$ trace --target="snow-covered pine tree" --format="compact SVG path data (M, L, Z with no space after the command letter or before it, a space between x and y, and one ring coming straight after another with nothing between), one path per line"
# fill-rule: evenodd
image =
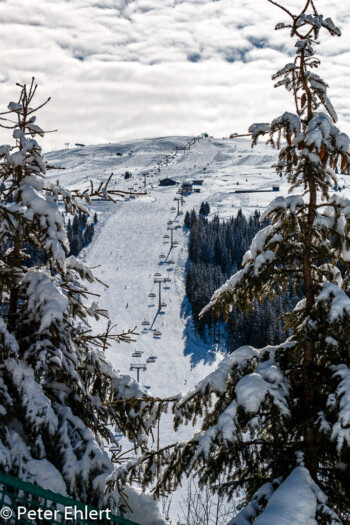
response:
M244 267L217 290L201 315L209 311L227 315L236 304L244 311L252 308L255 300L272 299L291 285L304 297L286 317L287 325L293 330L292 335L284 344L257 349L245 345L224 358L218 368L186 395L180 395L175 401L175 428L203 416L202 428L189 441L177 443L166 461L156 489L172 491L180 482L182 476L197 473L202 484L208 483L229 496L244 496L241 510L229 525L333 524L350 523L350 264L350 201L330 192L335 183L335 167L347 168L349 160L349 138L336 127L336 114L327 96L327 84L314 72L319 63L314 50L321 30L340 37L340 31L331 20L320 15L313 0L307 0L301 14L293 15L288 9L269 0L291 18L288 23L277 24L276 30L287 28L295 40L296 54L294 62L289 63L274 76L278 86L285 86L295 99L296 114L285 113L270 124L254 124L250 129L254 145L260 135L269 134L270 143L280 149L276 170L288 179L292 196L275 198L261 218L271 223L256 235L244 257ZM218 486L218 481L224 472L226 480Z
M120 511L123 500L118 490L105 495L106 479L114 468L105 446L115 443L112 430L117 426L122 433L141 446L152 422L152 414L144 413L142 418L126 401L111 405L105 404L116 400L145 397L146 391L130 376L117 373L105 358L104 351L111 341L129 341L133 336L133 330L118 335L109 322L105 333L94 336L89 328L89 317L109 317L89 292L87 285L95 280L92 271L74 256L65 257L69 248L61 209L74 216L78 212L89 213L82 200L90 200L87 192L71 192L46 178L46 164L36 137L45 133L36 123L35 112L45 104L35 107L32 102L37 88L33 80L30 86L19 85L21 92L18 102L10 102L7 111L0 116L0 126L13 130L15 146L0 146L0 285L1 289L0 348L0 469L4 472L99 507ZM31 267L26 262L34 249L45 253L44 262ZM142 523L165 523L156 512L142 518ZM130 487L124 491L132 508L135 490ZM108 199L108 189L106 185L101 192ZM142 503L153 506L153 500L146 502Z

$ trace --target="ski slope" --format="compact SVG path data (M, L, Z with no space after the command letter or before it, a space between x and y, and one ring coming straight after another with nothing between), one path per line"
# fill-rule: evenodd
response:
M80 256L91 266L98 266L94 271L96 276L109 287L96 284L92 291L101 294L100 303L108 309L112 321L116 322L120 331L136 327L139 334L134 344L116 344L106 353L114 366L122 371L129 371L130 364L144 363L149 356L156 356L156 362L148 365L146 372L140 371L140 381L150 387L153 395L168 396L195 385L222 356L213 345L203 343L194 333L185 296L185 273L187 258L187 234L183 227L184 214L177 215L177 191L181 182L199 179L204 181L199 193L191 193L180 208L183 213L199 206L203 200L210 202L211 215L217 213L223 218L233 216L240 207L248 214L256 209L265 207L274 195L270 193L235 194L236 189L271 189L272 185L280 182L271 166L276 157L275 153L263 145L252 150L249 141L241 139L227 140L201 138L185 150L181 150L194 140L190 137L171 137L80 148L48 153L47 158L50 164L67 168L51 175L70 188L88 186L90 179L96 184L107 179L110 173L114 173L112 186L122 190L140 192L147 191L147 195L112 203L103 201L94 201L93 208L99 218L93 242ZM158 311L159 284L154 282L154 273L172 280L161 284L162 299L167 305ZM173 233L178 245L171 249L168 226L170 220L176 228ZM179 185L161 188L158 181L167 177L174 179ZM134 349L143 352L141 358L132 359ZM132 179L124 180L124 171L131 171ZM142 326L143 321L148 321L150 326ZM150 292L157 296L149 297Z
M235 215L240 207L247 216L256 209L264 209L274 197L287 194L287 184L278 177L271 166L277 158L277 152L262 143L252 150L249 141L244 139L218 139L202 137L195 141L190 137L166 137L50 152L45 158L56 167L65 166L66 170L49 172L51 176L70 188L88 188L90 179L97 184L114 174L112 186L124 191L143 192L147 194L133 198L128 197L114 204L106 201L94 201L92 209L97 212L99 220L92 243L80 255L94 271L95 275L109 287L96 283L92 288L92 292L100 294L100 304L109 310L111 321L117 323L117 332L136 327L138 335L133 344L114 344L107 352L107 356L116 369L129 373L136 378L136 370L129 371L131 364L147 364L147 369L140 371L140 382L150 388L153 395L164 397L188 390L207 374L223 356L213 343L205 343L196 336L191 322L189 304L185 297L185 280L188 235L183 226L184 214L177 215L177 190L184 181L203 179L200 193L190 194L180 208L183 213L194 208L198 209L202 201L209 201L212 216L217 213L223 219ZM161 445L174 441L172 426L168 416L161 424ZM154 282L156 273L170 281L161 283L162 300L167 304L158 311L159 284ZM167 177L174 179L179 185L167 187L159 187L159 180ZM170 220L175 228L173 238L179 243L171 249L168 226ZM279 186L279 192L235 193L237 190L272 190L272 186ZM191 428L177 434L177 440L188 436ZM125 170L131 172L132 178L124 181ZM141 357L133 358L132 353L136 350L142 352ZM145 363L150 356L157 357L154 363ZM347 190L349 184L341 179ZM148 326L142 325L147 320Z

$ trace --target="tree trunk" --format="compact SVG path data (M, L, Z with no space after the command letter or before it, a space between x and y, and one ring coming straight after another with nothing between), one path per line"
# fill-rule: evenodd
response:
M310 341L306 346L304 352L304 357L302 365L304 400L305 432L304 436L305 450L305 463L312 476L315 475L317 467L317 454L316 439L313 422L314 408L314 389L313 385L314 377L314 370L315 348L314 342ZM310 177L309 184L310 197L307 221L307 230L305 238L305 244L303 262L303 270L305 291L306 307L307 315L314 305L315 293L312 276L312 267L311 256L313 237L313 224L316 216L317 194L314 181Z

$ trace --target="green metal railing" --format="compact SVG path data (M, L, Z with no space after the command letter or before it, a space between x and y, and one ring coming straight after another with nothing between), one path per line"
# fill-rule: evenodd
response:
M102 510L50 491L0 472L0 522L9 525L18 524L63 525L61 524L82 525L110 525L114 524L125 525L139 525L124 518L113 515L110 511Z

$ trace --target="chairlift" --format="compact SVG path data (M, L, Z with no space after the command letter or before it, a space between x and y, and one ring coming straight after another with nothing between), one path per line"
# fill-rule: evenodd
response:
M149 385L143 385L145 389L146 388L148 390L152 387Z
M121 452L122 448L122 445L118 443L119 444L113 444L113 445L109 447L109 451L113 453L117 453Z
M173 221L169 220L167 223L167 225L172 225L173 223Z
M165 278L165 282L171 282L171 278L167 277Z
M156 296L156 294L155 293L152 293L148 294L148 297L153 298L157 297Z
M157 272L154 274L154 277L161 277L161 273Z
M156 337L158 337L162 335L162 334L163 333L158 330L157 330L152 334Z
M159 255L159 258L164 259L166 258L166 255L162 253L162 254Z
M137 369L143 371L147 371L147 367L146 364L135 363L131 363L130 366L130 371L137 370Z
M156 356L151 356L146 359L146 363L155 363L157 358Z
M174 242L173 240L173 245L178 245L179 243L176 239Z
M137 350L132 353L132 357L135 358L141 357L143 352L138 350Z
M150 322L146 320L145 320L140 324L143 326L149 326L150 324Z
M169 239L171 237L167 234L166 234L162 237L165 239Z
M176 208L175 207L171 207L170 210L172 211L176 211Z
M160 304L161 308L163 308L167 307L167 304L163 302Z
M175 264L175 261L171 260L168 260L168 264Z
M180 210L178 213L178 215L183 215L183 211Z

